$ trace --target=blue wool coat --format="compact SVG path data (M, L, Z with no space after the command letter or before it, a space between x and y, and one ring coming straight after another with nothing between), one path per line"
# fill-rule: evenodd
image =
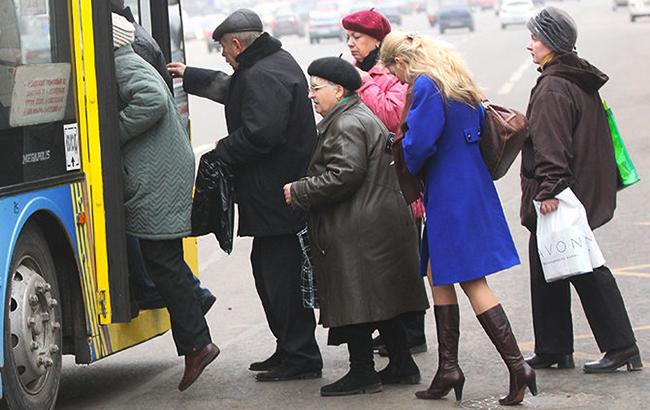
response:
M402 143L406 165L413 175L420 175L425 181L424 200L427 219L422 241L420 270L422 275L426 275L427 261L431 261L433 285L444 285L474 280L519 264L519 260L495 186L480 153L479 144L483 111L466 104L451 100L444 102L438 87L429 77L419 76L413 86L413 102L406 120L406 131Z

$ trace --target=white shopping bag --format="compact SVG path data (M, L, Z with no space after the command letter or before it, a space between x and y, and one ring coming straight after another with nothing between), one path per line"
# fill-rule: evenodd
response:
M591 272L596 268L605 264L605 260L589 225L584 207L569 187L556 196L559 201L558 210L543 216L540 211L540 202L534 200L534 205L537 212L537 238L538 250L546 282L551 282L577 275Z

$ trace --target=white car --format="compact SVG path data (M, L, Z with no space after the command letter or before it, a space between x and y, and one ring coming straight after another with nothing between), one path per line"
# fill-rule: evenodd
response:
M631 22L634 22L637 18L642 17L650 17L650 0L630 0L628 3L628 9Z
M530 18L534 16L536 10L535 6L531 0L501 0L498 11L499 19L502 29L504 29L510 25L524 25L528 22Z

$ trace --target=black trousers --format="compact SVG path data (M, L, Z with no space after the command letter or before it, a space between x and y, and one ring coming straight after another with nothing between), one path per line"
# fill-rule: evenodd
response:
M399 320L404 329L406 336L408 346L411 347L426 343L426 339L424 327L425 325L425 311L416 311L414 312L407 312L400 315Z
M182 238L169 240L150 240L140 239L140 245L146 268L158 291L166 304L170 316L173 336L179 356L186 355L192 351L199 350L211 343L209 329L201 310L199 300L192 289L192 282L190 278L191 271L183 259L183 251Z
M322 358L314 334L316 325L313 309L303 308L300 286L300 280L302 255L297 236L293 234L265 237L254 237L251 255L251 263L257 291L261 301L271 331L276 339L276 351L286 359L290 364L311 369L322 369Z
M635 338L623 299L613 276L606 266L595 269L592 273L575 276L566 280L549 283L545 281L538 253L536 234L530 235L529 252L533 321L535 340L535 354L568 354L574 352L571 310L571 297L569 284L573 285L577 292L600 351L604 352L627 347L635 343Z

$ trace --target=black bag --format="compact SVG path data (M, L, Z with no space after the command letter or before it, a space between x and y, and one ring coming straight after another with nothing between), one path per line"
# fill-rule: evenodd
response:
M480 149L484 160L492 176L492 180L496 180L504 176L522 148L529 135L529 126L525 115L513 109L483 101L482 106L485 113L485 119L483 124L480 142Z
M214 233L221 248L230 255L233 245L234 211L234 186L232 180L233 176L228 166L216 158L215 149L203 154L200 160L196 179L195 190L192 206L191 222L192 230L192 236L199 236Z

